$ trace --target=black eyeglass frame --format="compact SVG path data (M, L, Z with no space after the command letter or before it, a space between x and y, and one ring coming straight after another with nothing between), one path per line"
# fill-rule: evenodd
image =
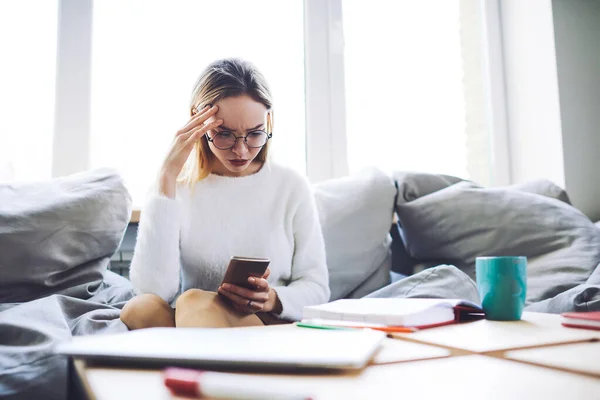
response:
M245 145L249 148L261 148L265 146L272 137L274 135L261 130L262 131L254 131L249 133L261 132L266 134L266 140L264 144L260 146L250 146L247 140L248 135L244 136L238 136L231 132L235 139L235 140L231 146L224 148L218 146L214 143L214 139L209 136L208 132L205 133L206 139L214 145L217 149L224 150L228 150L234 147L237 143L237 139L244 139Z

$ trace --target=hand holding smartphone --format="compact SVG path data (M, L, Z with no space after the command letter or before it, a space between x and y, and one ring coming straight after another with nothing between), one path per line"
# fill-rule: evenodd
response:
M256 277L261 278L265 273L270 262L271 261L267 258L241 257L237 256L233 256L230 261L222 283L227 283L250 289L256 289L248 281L248 277Z

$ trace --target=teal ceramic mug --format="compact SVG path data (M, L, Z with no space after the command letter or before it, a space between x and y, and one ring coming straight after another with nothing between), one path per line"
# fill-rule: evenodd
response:
M502 257L476 257L476 277L478 290L483 308L487 319L491 320L510 321L520 320L524 306L526 297L527 261L527 257L519 257L506 256Z

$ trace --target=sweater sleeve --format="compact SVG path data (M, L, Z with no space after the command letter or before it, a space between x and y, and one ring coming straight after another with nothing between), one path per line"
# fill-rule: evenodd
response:
M313 194L307 181L303 185L300 195L301 199L299 206L293 218L294 246L294 252L291 271L291 282L286 286L273 286L282 305L283 312L279 316L284 319L295 320L301 320L304 306L321 304L329 301L330 293L324 241Z
M168 302L174 297L179 289L180 279L180 221L181 205L179 200L157 194L153 194L148 198L140 220L134 253L130 268L130 279L136 293L154 293Z

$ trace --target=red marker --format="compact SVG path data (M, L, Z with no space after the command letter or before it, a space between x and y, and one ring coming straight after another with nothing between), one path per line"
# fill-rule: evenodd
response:
M311 396L299 392L289 387L277 390L263 380L253 376L178 368L168 368L163 371L164 383L174 394L183 396L201 398L227 399L250 400L268 399L277 400L311 400Z

